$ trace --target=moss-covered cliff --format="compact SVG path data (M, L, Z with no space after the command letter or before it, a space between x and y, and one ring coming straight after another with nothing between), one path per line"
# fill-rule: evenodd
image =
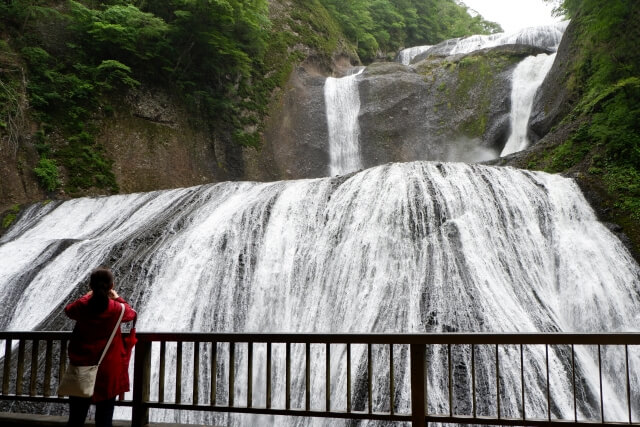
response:
M575 177L603 221L611 223L611 228L627 241L636 258L640 260L640 52L637 48L640 38L640 3L626 0L613 0L607 3L588 0L578 2L569 0L562 3L573 20L566 32L553 67L537 96L534 115L531 124L534 131L545 136L541 141L525 152L517 154L499 162L519 167L566 174Z

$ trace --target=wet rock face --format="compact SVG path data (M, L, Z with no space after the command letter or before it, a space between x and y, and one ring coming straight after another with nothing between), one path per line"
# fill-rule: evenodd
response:
M576 51L577 41L576 23L571 22L568 27L558 49L556 58L552 67L536 94L529 124L531 131L528 136L533 144L543 137L570 112L575 101L567 87L568 78L571 74L571 66L576 63L576 57L579 53Z
M399 64L375 64L368 67L359 86L361 102L360 118L362 155L365 167L393 161L432 160L455 161L482 161L497 157L507 140L510 132L509 116L510 112L511 76L514 68L521 59L532 54L542 53L540 49L516 45L509 45L484 50L470 54L445 57L431 57L410 67Z
M299 67L292 74L282 96L280 103L272 112L265 131L265 142L259 163L263 164L266 170L270 170L271 176L259 178L276 179L285 179L308 178L327 176L329 161L328 131L325 111L324 92L324 85L326 77L312 70Z
M508 45L481 50L470 54L444 57L431 57L411 66L388 62L373 63L358 78L360 105L359 119L362 166L366 168L385 163L422 160L463 161L469 162L489 160L498 156L507 140L510 132L511 76L516 65L526 56L548 52L544 49L520 45ZM330 155L324 96L325 75L312 69L298 68L292 75L277 109L273 110L265 134L265 145L261 153L260 163L274 172L270 179L305 178L327 176Z

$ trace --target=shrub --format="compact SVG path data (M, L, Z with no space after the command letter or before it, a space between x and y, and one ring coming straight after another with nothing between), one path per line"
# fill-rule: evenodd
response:
M48 191L54 191L59 188L60 185L58 168L56 164L55 160L44 157L40 159L37 167L33 169L40 182L43 187Z

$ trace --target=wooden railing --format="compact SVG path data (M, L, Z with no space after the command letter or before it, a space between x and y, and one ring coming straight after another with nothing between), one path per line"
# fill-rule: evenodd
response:
M637 413L640 409L640 385L631 380L640 377L640 366L630 365L630 354L637 356L640 349L640 333L617 334L219 334L197 333L139 333L135 353L132 398L118 401L118 405L132 407L132 427L148 424L150 409L190 410L195 411L411 422L415 426L425 426L428 422L530 426L590 425L640 425ZM0 400L65 403L67 399L56 395L57 384L66 367L66 348L71 335L67 332L0 332L0 344L4 349ZM576 352L585 353L587 348L593 355L593 363L597 368L599 395L589 397L584 392L585 374L576 361ZM613 420L606 416L603 383L611 384L611 371L617 371L617 404L626 408L624 418ZM572 402L573 414L562 418L552 395L558 397L559 390L552 390L551 368L568 381L563 401ZM542 416L526 406L525 394L547 403ZM519 389L507 388L504 367L518 365L517 372L508 373L511 378L519 376ZM617 353L616 369L603 367L603 354ZM525 382L527 370L535 370L542 381L534 386ZM445 377L439 384L430 384L434 377L432 368L436 363ZM535 349L539 362L526 366L525 355L532 355ZM518 402L518 414L503 406L509 400ZM342 377L335 377L336 363L344 367ZM590 419L579 408L593 407ZM244 383L238 385L240 369Z

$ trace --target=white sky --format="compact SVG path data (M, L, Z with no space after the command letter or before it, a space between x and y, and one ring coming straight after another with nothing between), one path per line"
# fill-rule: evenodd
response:
M562 20L552 16L552 5L541 0L462 0L468 7L477 11L486 19L490 21L498 22L506 32L511 32L522 28L527 27L551 24Z

